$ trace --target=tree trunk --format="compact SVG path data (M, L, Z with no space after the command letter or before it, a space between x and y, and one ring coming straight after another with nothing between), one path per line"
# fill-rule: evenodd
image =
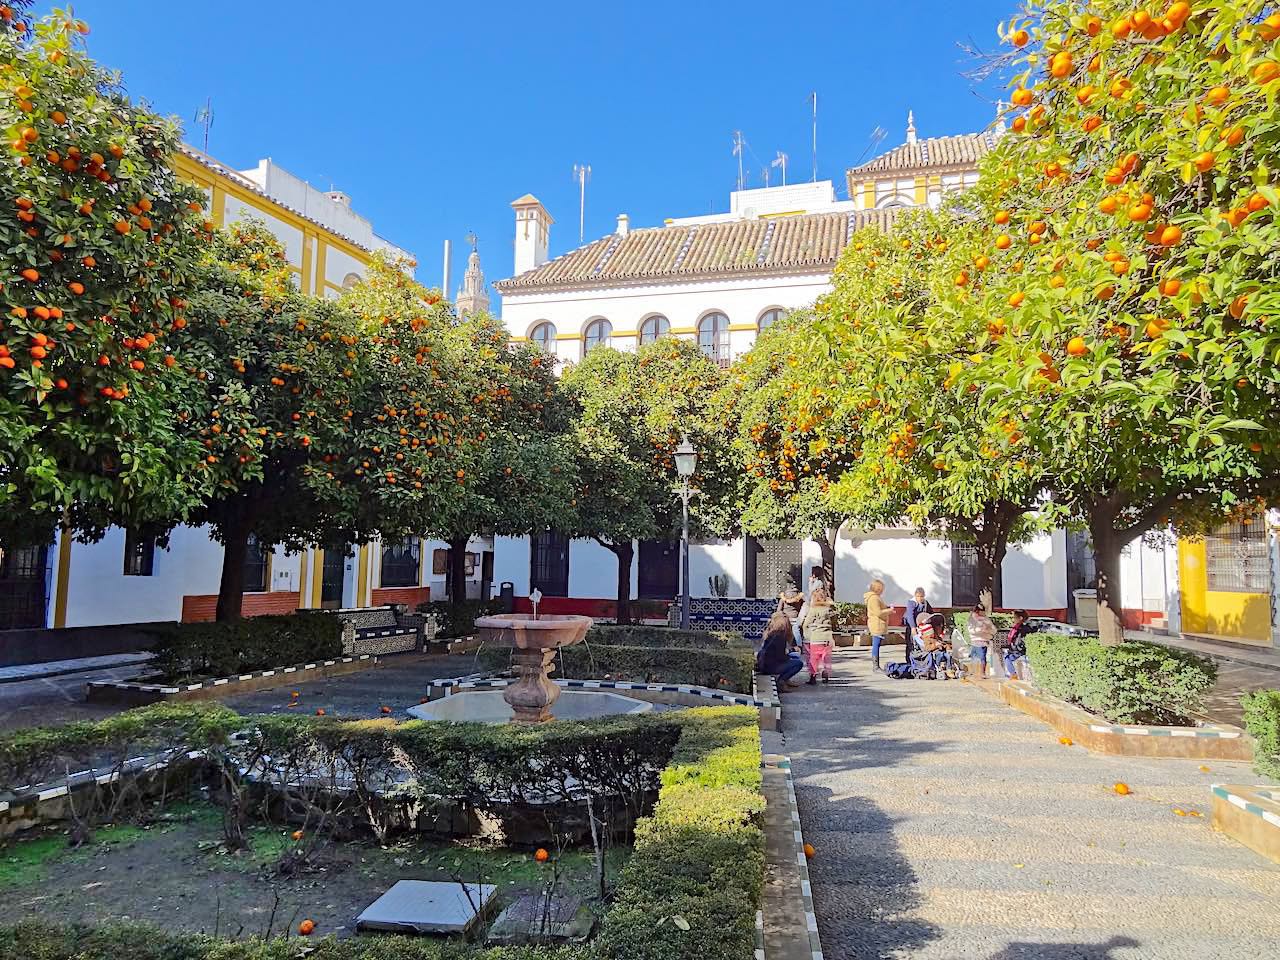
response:
M225 533L224 554L215 617L217 622L236 622L242 618L244 583L244 571L249 539L252 531L250 522L241 522Z
M1124 545L1109 525L1090 523L1090 534L1094 552L1097 583L1098 616L1100 640L1105 645L1116 645L1124 641L1121 602L1120 557Z
M634 551L633 543L629 540L620 544L608 544L609 548L617 557L617 579L616 620L619 625L631 624L631 579Z
M1003 602L1002 591L1002 580L1000 573L1007 550L1008 529L997 525L990 531L982 530L975 545L977 560L978 588L979 599L989 613Z
M834 601L836 588L835 575L836 545L839 531L839 527L825 529L824 536L817 540L820 550L821 561L830 597Z
M466 549L470 539L469 535L454 537L448 540L448 565L446 583L446 593L450 602L457 603L466 600Z

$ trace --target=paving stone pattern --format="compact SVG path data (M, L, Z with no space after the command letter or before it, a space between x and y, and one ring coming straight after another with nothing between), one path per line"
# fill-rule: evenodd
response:
M1206 773L1193 761L1104 757L1058 743L1058 733L964 682L890 680L870 671L866 650L838 650L832 685L803 688L783 694L783 719L806 839L818 849L809 869L826 958L911 958L917 960L1203 960L1280 956L1280 868L1210 828L1211 783L1258 781L1245 763L1211 763ZM1120 798L1111 787L1118 780L1131 786L1133 795Z

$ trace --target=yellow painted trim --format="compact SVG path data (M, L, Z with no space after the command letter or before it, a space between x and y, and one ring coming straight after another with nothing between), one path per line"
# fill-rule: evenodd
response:
M915 181L915 187L914 194L916 204L923 205L927 203L927 177L916 176Z
M614 331L610 334L612 338L626 338L639 337L640 333L638 330L632 330L628 331Z
M370 592L368 582L369 560L369 544L362 544L359 550L356 591L356 607L369 605Z
M225 220L225 193L217 183L209 183L211 189L210 210L211 219L217 228L223 227Z
M558 332L555 338L558 341L585 341L585 334L559 334Z
M323 233L328 243L351 256L366 266L371 260L371 253L318 224L306 219L268 197L250 190L229 178L219 175L183 154L172 154L174 172L184 179L195 183L212 181L216 193L219 189L250 207L260 210L303 233L310 231Z
M328 245L324 242L323 238L317 237L317 245L314 270L315 280L314 289L317 296L323 296L324 290L330 285L327 279L327 253ZM340 293L342 288L336 288Z
M299 597L298 604L299 608L308 608L312 605L308 602L309 585L308 580L308 562L310 550L304 548L300 554L299 585L298 591Z
M696 335L698 331L697 331L696 327L687 327L683 328L670 328L667 332L668 335Z
M871 209L875 207L876 196L875 181L866 181L864 184L863 195L864 193L864 205L866 209Z
M60 531L56 573L56 587L53 622L54 628L62 628L66 626L68 603L68 596L72 537L68 528L64 527Z
M308 551L313 555L312 568L310 572L310 578L303 577L303 588L310 597L308 607L317 608L321 607L323 567L325 551L318 547Z
M419 567L418 586L426 585L426 571L427 541L419 537L419 542L420 558Z
M312 290L313 270L313 235L309 233L304 233L302 240L301 264L299 270L301 276L300 289L302 294L309 296Z
M1178 540L1180 601L1183 633L1228 639L1236 642L1271 647L1272 639L1270 595L1265 593L1210 591L1207 587L1207 551L1205 540Z
M801 215L803 215L808 211L802 210L777 212L760 215L759 219L767 219L782 218Z
M731 332L747 332L745 331L756 332L758 329L757 324L733 324L731 323L727 329Z

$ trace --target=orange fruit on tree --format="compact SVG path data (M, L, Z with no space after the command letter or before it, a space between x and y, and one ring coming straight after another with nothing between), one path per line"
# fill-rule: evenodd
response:
M1025 293L1021 291L1017 291L1009 296L1008 300L1009 306L1015 308L1020 307L1025 300Z
M301 829L299 829L294 831L291 835L292 840L296 842L301 841L304 837L304 831Z
M1209 89L1206 95L1206 100L1213 105L1220 105L1226 102L1230 96L1230 88L1225 85L1218 85Z
M1257 212L1265 208L1270 205L1270 201L1260 193L1256 193L1251 196L1246 205L1249 212Z
M1030 34L1024 29L1020 29L1013 32L1009 38L1011 43L1016 47L1020 48L1026 45L1030 39Z
M1181 228L1175 225L1171 225L1163 228L1159 237L1159 245L1167 247L1172 247L1178 245L1183 240L1183 232Z
M1125 17L1115 21L1111 27L1111 33L1117 39L1124 39L1129 36L1133 29L1133 23L1130 17Z
M1265 41L1270 42L1280 38L1280 12L1275 12L1268 16L1263 22L1258 25L1259 34Z
M1102 26L1101 20L1096 16L1089 16L1086 21L1086 33L1091 37L1095 37L1100 34Z
M969 278L967 272L961 271L956 276L954 282L957 287L962 287L968 284Z
M1001 234L996 238L995 245L998 250L1007 250L1012 244L1012 238L1007 234Z
M1209 171L1215 166L1216 160L1216 154L1210 151L1205 151L1196 156L1193 160L1193 165L1197 171L1204 173Z
M1129 209L1128 214L1129 219L1133 222L1146 222L1150 217L1152 213L1152 206L1148 203L1143 202L1136 204Z
M549 859L549 852L544 848L538 848L534 854L535 861L539 863L546 863Z
M21 277L31 283L39 282L40 276L38 271L33 268L26 268L20 272Z
M1254 82L1260 85L1265 85L1270 83L1280 77L1280 63L1268 60L1261 63L1254 67L1252 74Z
M1228 130L1224 136L1224 140L1230 147L1237 147L1243 142L1245 134L1243 128L1237 125Z
M1007 210L1000 210L995 213L994 218L995 222L1000 225L1003 225L1008 223L1010 219L1010 212Z
M1179 280L1174 278L1168 278L1161 281L1159 288L1159 292L1163 295L1169 297L1173 297L1177 295L1181 289L1183 283Z
M1084 356L1089 352L1089 348L1083 337L1077 336L1072 338L1067 342L1066 351L1069 357L1080 357Z
M125 235L129 233L131 229L131 225L126 221L120 220L114 223L114 228L117 233L121 235Z
M1100 211L1106 214L1114 214L1118 208L1118 202L1114 196L1108 196L1099 201L1098 207Z
M1034 100L1034 93L1029 89L1025 87L1018 87L1010 97L1014 105L1023 107L1031 105Z

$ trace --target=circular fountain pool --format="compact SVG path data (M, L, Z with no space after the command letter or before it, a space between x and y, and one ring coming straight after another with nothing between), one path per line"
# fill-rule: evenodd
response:
M416 718L426 720L445 720L458 722L505 723L512 721L512 708L504 698L504 690L497 689L464 691L409 708L407 712ZM562 690L550 707L551 719L576 720L648 712L653 710L653 704L606 691Z

